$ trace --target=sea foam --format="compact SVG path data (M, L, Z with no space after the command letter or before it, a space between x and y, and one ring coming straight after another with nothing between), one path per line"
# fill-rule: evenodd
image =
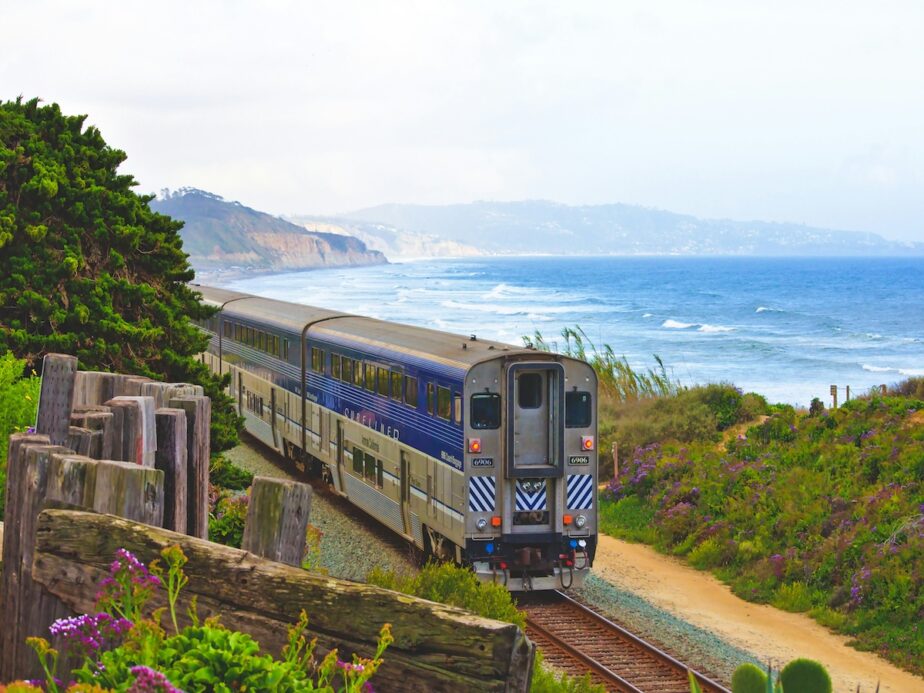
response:
M675 329L684 329L691 328L697 325L693 323L686 323L678 321L671 319L666 319L662 324L662 328Z

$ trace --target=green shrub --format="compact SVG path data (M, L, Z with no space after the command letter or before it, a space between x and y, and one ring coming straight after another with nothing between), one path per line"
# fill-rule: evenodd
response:
M601 503L598 513L599 526L601 531L612 536L634 541L646 543L656 543L658 534L652 524L655 514L654 510L645 504L636 496L629 496L612 503Z
M709 569L726 563L729 559L727 545L715 537L710 537L693 548L687 556L688 561L695 567L701 569Z
M216 502L214 511L210 514L208 532L209 540L237 548L241 548L248 506L249 498L246 494L239 494L233 495L221 494Z
M832 693L832 680L823 665L816 661L803 658L799 658L788 663L780 673L780 679L785 693Z
M14 357L10 352L0 356L0 518L2 518L4 510L7 460L9 437L12 433L24 431L35 422L41 384L40 379L33 374L24 378L25 361Z
M234 464L226 456L219 454L215 454L210 458L209 473L209 480L212 485L233 490L244 490L251 486L254 474Z
M537 651L530 689L530 693L605 693L607 687L592 683L590 673L580 677L573 677L563 672L557 673L545 667L541 651Z
M751 663L744 663L739 666L732 675L732 693L766 693L768 678L762 669Z
M791 612L806 612L811 610L815 605L818 598L816 592L802 582L782 583L778 588L772 602L773 606Z

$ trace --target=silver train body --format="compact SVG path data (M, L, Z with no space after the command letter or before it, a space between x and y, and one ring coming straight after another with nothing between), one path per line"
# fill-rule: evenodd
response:
M428 553L470 566L482 580L501 582L514 591L580 587L590 569L597 544L597 380L592 368L583 361L555 354L213 288L196 286L204 301L220 311L199 326L210 334L210 347L201 357L214 372L231 375L230 389L249 432L284 456L290 465L322 473L339 494Z

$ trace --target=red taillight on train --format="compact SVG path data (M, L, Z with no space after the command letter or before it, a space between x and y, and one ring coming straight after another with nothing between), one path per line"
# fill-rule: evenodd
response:
M468 452L472 454L480 454L482 450L482 447L480 438L469 438L468 441Z
M594 448L594 436L582 436L581 443L582 450L587 451L592 451Z

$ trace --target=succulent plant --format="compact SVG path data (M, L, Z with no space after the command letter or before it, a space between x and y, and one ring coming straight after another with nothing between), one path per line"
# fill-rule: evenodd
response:
M822 664L814 660L799 658L788 663L781 671L780 678L785 693L832 693L832 682L828 673Z
M751 663L743 663L735 671L732 678L732 689L733 693L766 693L768 677L760 668Z

